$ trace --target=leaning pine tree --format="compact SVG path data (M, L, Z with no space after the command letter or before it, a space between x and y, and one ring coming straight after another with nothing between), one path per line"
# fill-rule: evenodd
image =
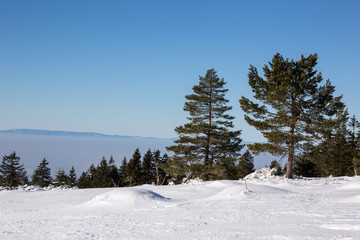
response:
M232 121L234 118L226 113L233 107L227 106L228 101L225 97L225 93L229 90L224 89L225 82L224 79L220 79L214 69L209 69L204 77L199 77L199 84L193 87L194 93L186 96L187 102L185 102L184 111L188 111L191 116L187 118L190 122L182 126L177 127L175 130L180 138L174 141L175 145L166 148L175 153L172 159L182 166L187 166L192 173L206 179L211 178L212 174L216 178L223 177L234 178L237 176L231 176L235 167L235 163L239 156L239 153L242 148L240 135L241 131L232 131L233 125ZM218 168L224 169L226 176L219 176L223 174Z
M319 85L323 80L321 73L317 73L314 69L317 63L317 54L310 54L307 58L302 55L300 61L285 59L277 52L270 63L263 68L265 80L259 76L257 69L253 66L250 67L249 78L249 82L255 97L260 103L253 102L243 96L240 100L241 107L246 114L245 119L248 123L262 132L268 143L258 143L249 145L249 149L256 154L262 152L269 152L275 155L284 156L288 156L287 168L286 178L292 178L293 163L296 152L302 148L306 142L310 142L318 137L317 129L321 129L322 125L331 121L330 117L343 110L344 106L341 100L342 96L336 97L333 96L335 89L328 79L324 85Z

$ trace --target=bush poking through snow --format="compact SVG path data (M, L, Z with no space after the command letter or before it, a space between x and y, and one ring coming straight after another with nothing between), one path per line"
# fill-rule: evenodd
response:
M274 179L279 178L281 177L276 175L277 171L277 169L275 168L269 169L271 168L262 168L248 175L243 179L247 180L251 180L254 179L263 180Z

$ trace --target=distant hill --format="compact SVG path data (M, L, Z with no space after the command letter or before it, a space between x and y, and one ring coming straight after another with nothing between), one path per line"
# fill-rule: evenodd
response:
M115 160L116 165L120 165L122 159L125 157L129 160L137 147L143 156L149 148L153 151L159 149L163 155L165 153L171 154L166 151L166 147L173 144L174 139L170 138L143 137L133 136L109 135L91 132L77 132L24 129L12 129L10 130L0 130L0 155L4 156L16 151L17 155L21 157L21 163L24 165L30 177L34 170L43 158L47 159L54 175L59 168L63 169L67 172L73 165L79 175L92 164L97 165L104 156L108 160L112 155ZM254 158L255 167L260 168L270 164L271 160L276 159L269 154L262 154ZM252 142L242 142L248 144Z
M28 129L12 129L8 130L0 130L0 134L12 134L25 135L46 136L55 136L76 137L97 137L95 138L104 137L109 138L138 139L157 139L154 137L146 137L134 136L112 135L104 134L92 132L82 132L60 131L48 130Z

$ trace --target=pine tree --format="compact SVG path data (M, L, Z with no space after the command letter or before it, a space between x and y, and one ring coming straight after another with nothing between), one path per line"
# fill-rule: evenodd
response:
M358 132L357 135L357 149L355 151L356 153L354 158L353 159L354 171L354 175L357 176L360 171L360 132Z
M91 188L92 186L92 181L89 171L90 170L83 172L82 173L78 180L77 185L80 188Z
M41 162L37 168L34 172L32 178L32 180L31 184L33 185L37 185L41 187L45 187L52 183L52 179L51 174L51 170L48 166L49 162L44 158Z
M20 185L23 185L28 183L28 178L27 180L26 172L22 164L20 164L20 157L16 156L16 152L14 151L13 153L7 156L3 156L3 159L0 166L0 175L2 175L2 184L7 187L12 188L16 187Z
M264 66L263 69L266 80L260 77L257 70L254 66L250 66L249 79L249 83L254 93L254 98L258 100L260 104L249 100L243 96L240 100L241 109L246 113L245 118L248 124L261 131L269 143L258 143L248 146L253 153L268 152L275 155L287 155L288 157L286 177L292 178L293 163L296 152L302 148L304 143L314 140L317 136L317 129L321 128L328 118L344 108L341 97L333 97L335 87L327 80L325 85L319 86L323 79L321 73L317 73L314 69L317 63L317 54L306 57L302 55L300 61L285 59L277 52L269 64Z
M68 174L69 178L70 186L74 187L75 186L77 185L77 177L74 166L73 165L69 172L69 176Z
M254 158L251 154L249 150L247 150L240 158L239 162L237 166L238 178L243 178L249 174L255 171L254 166Z
M150 184L153 182L155 182L155 171L154 158L153 154L149 148L148 150L144 156L143 157L142 165L143 179L143 183L146 184Z
M353 163L354 175L358 176L357 175L357 170L359 159L359 147L360 149L359 142L359 132L358 128L360 127L360 123L357 120L355 115L354 114L352 118L350 118L349 126L350 128L349 135L349 139L352 151L352 159Z
M160 164L161 167L169 177L170 179L176 183L181 183L183 178L185 177L188 170L187 162L185 161L180 157L176 156L171 156L173 157L168 158L166 162L162 164Z
M315 163L316 168L319 172L320 176L330 176L328 175L336 176L353 175L352 146L347 137L348 130L346 124L347 124L348 116L346 111L343 113L339 113L334 121L337 125L330 127L326 127L324 132L324 136L321 142L314 149L314 153L311 159Z
M57 173L56 172L55 180L53 182L55 186L59 186L70 185L70 181L69 177L63 169L59 169Z
M142 182L142 178L141 159L141 155L139 149L137 148L134 153L132 157L127 165L126 172L126 183L127 181L130 185L131 186L140 185Z
M174 141L175 145L166 148L175 153L173 161L180 161L191 170L200 171L200 177L207 179L214 165L220 165L226 168L234 163L240 155L240 150L244 147L241 144L240 131L232 131L233 125L232 120L235 118L226 113L233 108L226 105L229 101L225 98L225 94L228 90L224 88L225 83L224 79L220 79L214 69L209 69L204 77L199 77L199 84L193 87L194 93L186 96L187 102L185 102L184 111L188 111L191 116L187 118L191 122L174 129L180 138Z
M102 188L109 187L113 186L112 178L110 176L110 167L105 157L103 157L99 164L95 169L92 174L93 178L92 185L93 183L93 187L98 188Z
M124 157L121 164L119 168L119 179L120 185L118 186L125 186L126 184L126 178L127 174L126 176L127 166L127 159L128 158Z
M320 176L316 167L316 166L313 161L310 160L312 157L311 153L304 152L302 155L296 157L294 163L294 172L297 176L310 177L316 177Z
M357 135L358 129L360 125L359 120L358 122L355 115L352 116L354 117L351 117L349 122L348 125L350 128L348 135L349 135L349 140L352 149L356 149L357 147Z
M121 177L120 179L119 171L115 164L115 159L114 161L113 156L110 156L109 163L108 162L109 168L108 172L109 171L108 175L111 180L112 184L112 187L119 187L121 182Z

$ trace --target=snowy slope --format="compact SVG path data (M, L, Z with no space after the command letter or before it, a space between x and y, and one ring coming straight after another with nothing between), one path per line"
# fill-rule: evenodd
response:
M360 178L341 178L287 180L279 178L270 180L247 179L249 191L245 190L244 181L192 182L186 185L164 186L153 186L149 185L127 188L32 191L21 190L11 191L0 191L0 239L277 239L360 239Z

